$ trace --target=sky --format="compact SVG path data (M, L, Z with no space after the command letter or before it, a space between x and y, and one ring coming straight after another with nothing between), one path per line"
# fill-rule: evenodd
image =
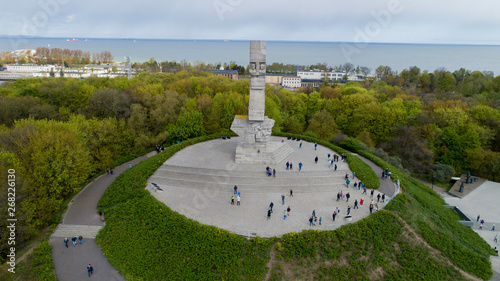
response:
M392 43L469 44L500 45L500 0L479 0L475 1L451 0L312 0L308 1L258 0L140 0L17 0L3 2L0 12L0 35L17 35L28 37L97 38L200 39L305 41L348 42L369 43L373 42Z

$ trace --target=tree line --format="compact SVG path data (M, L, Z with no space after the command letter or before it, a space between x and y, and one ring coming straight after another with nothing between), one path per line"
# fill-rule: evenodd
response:
M126 77L77 79L59 78L38 78L19 80L0 85L0 173L6 173L9 168L15 168L19 178L17 195L18 219L22 220L17 238L21 244L35 235L40 228L58 220L57 214L63 207L64 200L79 191L86 180L106 169L115 160L126 155L162 144L167 146L181 140L229 129L235 115L244 115L248 112L249 80L236 81L194 69L190 71L183 70L173 73L141 73L130 81ZM363 82L331 85L324 84L318 89L308 88L292 92L266 85L265 110L267 116L275 120L274 132L288 132L308 135L337 144L351 138L379 154L389 154L392 161L400 163L411 172L428 173L435 167L452 168L457 176L469 170L475 175L496 179L500 170L500 113L499 108L500 78L478 72L463 71L436 73L418 72L413 69L408 77L391 73L379 79L367 79ZM2 182L1 198L6 200L6 182ZM6 210L2 209L0 215L2 223L6 222ZM424 83L429 76L429 84ZM0 245L8 245L2 240Z

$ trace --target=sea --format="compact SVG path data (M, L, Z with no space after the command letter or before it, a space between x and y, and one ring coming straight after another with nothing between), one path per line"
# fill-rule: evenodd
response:
M500 45L455 45L421 44L367 43L331 42L303 42L267 41L267 64L275 62L298 65L311 65L319 63L334 67L348 62L356 66L365 66L370 68L373 74L376 68L381 65L389 66L395 71L400 71L411 66L417 66L423 71L433 72L437 69L445 69L452 72L461 68L473 71L491 71L496 75L500 75ZM221 63L233 61L240 65L248 66L249 60L249 41L239 40L176 40L144 39L60 38L46 38L0 37L0 52L30 48L45 47L67 49L79 49L86 52L99 53L106 50L111 52L116 62L125 62L128 56L132 62L144 62L153 59L160 62L166 60L179 62L183 60L190 62Z

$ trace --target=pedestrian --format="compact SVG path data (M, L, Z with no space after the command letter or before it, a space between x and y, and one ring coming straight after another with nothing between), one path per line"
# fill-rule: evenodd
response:
M379 202L381 197L381 195L382 194L378 193L377 198L377 202Z
M313 225L315 226L317 223L317 219L318 219L315 215L314 217L314 221Z
M269 206L271 213L273 212L273 208L274 204L272 201Z
M293 197L293 191L294 190L290 189L290 195L288 196Z
M360 201L360 205L363 205L364 199L361 198Z
M283 215L283 221L285 221L287 217L287 213L286 210L284 210Z
M284 205L285 201L285 196L283 193L281 196L282 201L282 205Z
M315 210L313 210L312 213L312 214L315 218L316 215Z
M237 193L237 196L241 196L241 192L239 190Z
M315 143L314 148L315 146L315 150L317 150L317 143Z
M367 194L367 190L365 186L363 186L363 190L364 190L362 194Z
M300 172L303 165L302 162L299 162L298 166L299 164L299 170Z
M349 188L349 186L350 180L348 179L347 178L346 183L347 188Z
M327 154L328 158L329 160L331 155L330 153L329 153Z
M341 192L338 192L337 197L337 201L339 201L341 196L340 193Z
M88 274L89 278L93 273L93 268L91 264L90 263L87 267Z
M309 219L310 225L311 227L313 224L313 217L312 215Z
M107 175L111 174L110 173L110 171L108 167L106 170L107 171Z
M235 200L234 196L234 194L231 198L231 205L234 205L234 198Z
M67 237L65 238L64 239L64 243L66 247L67 249L68 247L68 243L69 241Z
M499 234L495 235L494 240L495 243L497 243L497 239L498 235Z
M479 228L481 231L483 227L483 223L481 223L479 227Z
M359 207L358 206L358 202L356 198L355 200L353 209L358 209Z
M238 194L237 199L237 204L239 207L240 204L241 198Z
M335 211L337 214L338 216L340 213L340 208L339 210L337 206Z
M290 216L290 213L291 209L289 205L286 210L288 216Z
M348 173L346 173L345 178L345 180L349 179Z
M343 198L346 196L344 196L342 191L340 191L340 197L343 201Z
M287 160L286 166L286 170L289 170L290 164Z
M355 181L353 186L355 190L357 187L357 183Z
M132 166L131 162L130 164L129 162L128 167L131 168Z
M80 246L82 243L83 238L81 234L78 238Z
M382 174L381 179L385 179L385 174L383 170Z
M320 216L319 221L319 225L323 224L322 223L322 218Z
M477 221L478 223L480 219L480 215L478 215L477 217Z
M362 189L361 188L361 182L358 182L358 190Z
M346 201L347 203L349 199L350 197L349 191L346 195Z
M273 177L276 177L276 170L274 167L273 172Z
M350 212L351 208L348 204L347 211L347 215L350 215Z
M234 188L234 194L237 194L238 187L235 185Z
M372 189L371 194L371 198L373 198L374 193L374 189Z
M74 246L75 247L76 247L77 239L75 236L72 238L72 242Z
M270 208L268 208L267 215L267 219L270 219L271 217L271 212Z
M337 213L335 210L332 215L333 221L335 221L335 216L336 218Z
M353 172L353 180L355 178L356 174L357 173Z
M317 165L318 160L318 156L316 156L315 158L315 162Z
M369 208L370 212L371 215L374 207L374 205L372 204L370 204Z
M484 222L484 219L481 219L480 222L482 224L484 224L485 220Z
M290 164L290 170L293 170L293 165L291 161Z
M300 142L299 147L300 149L302 146L302 142Z
M110 174L113 175L114 170L112 169L110 169Z
M495 224L493 224L491 231L495 231Z

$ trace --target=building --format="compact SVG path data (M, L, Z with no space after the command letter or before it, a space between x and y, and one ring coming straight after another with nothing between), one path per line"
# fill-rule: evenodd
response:
M222 76L227 77L233 80L239 80L238 70L211 70L208 72L210 72L218 76Z
M13 72L32 72L30 73L39 72L50 72L51 68L54 72L57 67L54 65L6 65L6 71Z
M301 83L302 79L300 77L296 76L288 75L286 75L282 77L282 86L285 88L298 88L302 86Z
M302 79L309 80L313 80L324 81L325 79L325 72L321 71L297 71L297 76L301 78ZM343 80L343 79L346 74L345 72L340 72L337 71L333 72L326 72L327 77L329 82L339 81Z
M284 74L268 74L266 73L265 79L265 83L268 84L275 85L273 86L278 86L282 85L282 81Z

